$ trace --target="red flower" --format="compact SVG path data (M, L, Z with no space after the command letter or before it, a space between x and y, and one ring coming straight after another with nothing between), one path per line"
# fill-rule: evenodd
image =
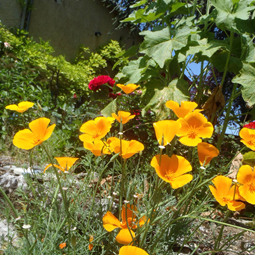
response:
M135 116L141 115L141 110L137 109L135 110L133 110L133 115L137 115Z
M90 90L96 91L100 89L101 85L107 84L106 83L112 87L114 86L115 81L110 77L105 75L101 75L101 76L96 77L92 80L90 81L88 86Z
M73 97L75 100L77 98L77 94L74 94Z
M115 99L116 97L121 95L121 93L115 93L117 94L111 93L110 92L108 96L111 98Z
M255 121L252 122L247 124L243 126L243 127L251 129L255 129Z

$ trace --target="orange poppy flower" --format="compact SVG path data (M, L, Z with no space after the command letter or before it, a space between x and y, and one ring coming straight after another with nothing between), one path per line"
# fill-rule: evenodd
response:
M66 247L66 243L61 243L59 246L60 249L62 249Z
M27 129L21 130L16 133L13 139L13 143L16 147L27 150L31 149L37 145L41 144L44 141L48 139L51 135L56 125L54 124L48 127L49 123L50 123L50 119L46 118L39 118L29 123L29 127L31 130Z
M98 139L99 140L105 136L110 131L112 123L114 122L114 118L110 117L98 117L94 119L96 120L90 120L86 122L81 126L80 131L85 134L83 134L79 136L79 139L84 142Z
M139 87L139 85L131 84L126 85L120 84L115 85L118 87L122 90L127 94L129 94L133 92L133 91Z
M124 140L121 140L122 150L122 154L120 154L121 157L125 159L132 157L135 154L140 152L144 150L144 146L142 143L135 140L128 141ZM116 138L112 140L110 144L110 148L116 153L120 153L120 139Z
M209 164L209 163L212 159L213 158L219 155L219 150L215 147L212 145L205 142L202 142L197 145L198 156L200 164L201 165L205 165Z
M168 155L162 155L161 158L161 162L159 166L160 155L155 155L157 156L154 156L151 162L151 166L155 168L156 172L160 178L167 182L169 182L172 188L176 189L183 186L188 183L194 178L191 174L185 174L188 172L192 171L192 168L190 164L183 156L172 155L171 159Z
M107 142L104 143L102 140L95 140L93 141L84 141L83 145L85 149L87 149L91 151L95 156L100 156L104 154L111 154L111 148L109 147Z
M117 228L122 228L116 237L116 241L122 244L130 244L135 236L135 233L130 229L130 233L128 227L129 225L129 229L134 227L133 223L134 223L135 216L133 212L130 208L132 209L135 207L128 205L127 211L127 215L128 223L126 222L125 211L126 210L124 206L122 208L122 222L121 222L110 212L109 211L104 215L103 220L103 227L109 232L110 232ZM130 234L131 231L132 237Z
M248 203L255 204L255 172L253 168L251 166L247 165L242 165L244 166L241 166L237 174L237 180L241 185L239 188L240 195L245 199Z
M178 118L183 118L189 113L190 113L198 106L197 103L194 102L184 101L181 102L181 106L178 106L180 105L176 102L171 100L169 101L167 101L166 104L167 107L174 111L174 112Z
M21 102L17 105L14 104L6 106L5 108L11 110L16 111L20 113L22 113L29 109L29 108L33 107L34 103L28 101L24 101L22 102Z
M94 248L93 247L92 241L94 240L93 235L90 235L89 243L90 241L89 247L88 247L90 251Z
M177 133L177 136L181 136L180 137L179 141L183 144L189 146L197 146L198 143L202 142L202 138L210 138L212 135L214 129L212 124L209 122L207 120L198 110L195 111L178 120L181 124L182 126Z
M133 246L123 246L119 251L119 255L131 255L129 254L136 255L150 255L147 252L140 248Z
M73 165L79 158L65 157L55 157L55 158L60 166L54 164L55 167L59 169L64 172L69 170ZM54 166L51 164L49 164L45 167L44 172L49 168L49 167Z
M235 200L240 200L244 199L240 196L237 185L230 186L232 185L232 181L230 178L223 176L216 176L212 181L214 185L215 186L209 185L210 190L214 197L221 206L223 206L227 205L228 209L232 211L237 211L241 210L245 208L245 204L243 202L237 201Z
M177 132L181 127L181 124L178 122L180 121L166 120L162 120L164 121L160 121L153 123L153 124L155 131L157 140L159 143L159 145L162 145L162 137L163 139L163 146L164 146L171 142L173 138L174 138Z
M249 148L255 151L255 129L243 128L242 128L239 133L239 135L242 139L241 142L243 143Z
M123 111L118 111L118 116L114 113L112 113L112 117L114 118L120 123L122 122L123 125L135 117L135 115L131 115L131 113Z

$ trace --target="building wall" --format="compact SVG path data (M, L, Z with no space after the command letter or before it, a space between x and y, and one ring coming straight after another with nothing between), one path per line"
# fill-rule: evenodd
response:
M113 20L114 15L110 13L108 9L102 4L100 0L33 0L33 8L29 25L29 33L34 39L38 41L40 37L45 41L49 40L55 51L55 55L61 54L66 56L66 59L71 61L75 58L78 48L82 44L90 48L92 52L99 47L108 43L111 39L119 41L122 45L126 45L128 47L138 43L139 37L134 38L130 38L128 29L114 30ZM101 32L100 36L95 35L96 32Z
M7 28L14 27L19 28L21 19L22 9L18 1L19 0L0 0L0 20Z

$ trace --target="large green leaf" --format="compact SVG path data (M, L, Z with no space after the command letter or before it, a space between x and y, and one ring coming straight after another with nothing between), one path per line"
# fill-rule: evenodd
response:
M255 6L249 6L250 2L249 0L243 0L239 2L235 1L236 3L235 2L234 4L232 0L212 0L212 4L216 9L217 10L216 25L220 27L220 28L224 28L225 27L230 30L234 27L235 27L235 19L238 18L242 20L246 20L249 19L250 11L254 10Z
M105 117L111 117L112 115L110 114L115 113L116 113L117 109L117 98L115 99L104 108L101 112L101 114Z
M253 167L255 166L255 152L251 152L253 151L246 153L243 155L243 163L247 164Z
M245 44L247 47L246 58L246 62L251 63L255 63L255 47L253 42L253 38L252 38L248 35L243 35L243 36L245 39Z
M242 93L243 98L251 108L255 103L255 67L250 64L246 63L243 64L243 68L241 71L241 75L238 77L237 75L232 81L233 83L237 83L242 85L243 86Z
M177 79L172 80L168 86L169 87L165 87L161 90L157 89L155 89L155 93L148 104L145 107L142 111L143 116L148 110L152 110L156 115L157 120L164 119L166 119L169 115L170 111L169 110L165 105L166 101L173 100L179 103L181 103L181 101L187 101L189 97L188 96L188 84L185 80Z
M173 51L179 50L186 46L189 37L191 32L193 32L187 25L179 29L174 29L170 27L167 27L157 31L145 31L140 33L141 35L145 35L144 42L140 46L141 52L146 54L154 59L156 63L158 63L161 68L163 68L166 61L173 58Z

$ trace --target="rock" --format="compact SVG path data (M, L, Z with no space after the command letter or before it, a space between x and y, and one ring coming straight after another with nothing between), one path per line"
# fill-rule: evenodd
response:
M7 166L3 166L2 169L3 170L9 171L14 169L15 167L11 165L5 165Z
M233 179L236 179L237 173L242 163L243 157L244 156L240 153L238 153L238 154L233 160L231 164L229 172L227 176Z
M27 189L27 185L26 180L25 180L23 175L19 175L19 176L14 175L9 172L8 172L3 175L0 176L0 185L5 192L9 191L8 192L10 193L19 187L22 187L24 191L25 190Z
M10 237L12 237L12 239L16 239L17 237L17 233L15 231L14 227L9 222L9 225L6 219L0 221L0 239L1 237L5 240L7 240L7 236Z

